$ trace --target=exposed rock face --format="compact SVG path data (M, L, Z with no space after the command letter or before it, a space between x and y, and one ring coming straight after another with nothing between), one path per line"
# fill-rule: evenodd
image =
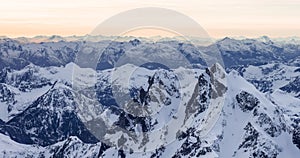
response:
M297 146L300 150L300 126L298 126L295 130L294 128L293 134L293 138L292 136L293 142L296 146L297 144Z
M29 144L37 144L43 146L50 145L63 140L71 136L76 136L86 143L93 142L97 142L97 139L86 129L84 125L80 120L75 112L76 104L73 100L73 96L72 91L67 88L55 88L50 90L40 97L30 105L27 109L10 120L5 124L0 127L14 140L20 143Z
M252 110L259 104L259 100L256 98L251 94L247 92L243 91L242 92L237 95L236 94L236 99L240 108L243 110L241 111L248 112Z
M0 102L5 102L7 104L14 104L16 102L15 97L15 93L8 88L7 85L0 83Z
M252 158L259 157L270 158L277 157L279 153L281 150L276 144L260 135L257 131L251 124L252 123L248 123L244 129L246 132L244 136L243 137L243 142L240 144L239 149L243 149L245 153L246 152L250 152L251 154L248 156ZM264 146L266 148L260 148L260 146ZM260 142L263 140L264 143Z
M227 73L218 63L209 68L201 69L206 66L198 51L193 45L175 41L166 41L150 43L135 39L128 42L97 42L88 44L91 51L91 57L98 62L96 75L97 79L96 85L88 89L94 93L89 96L83 96L76 90L72 88L72 67L78 66L72 62L80 49L81 42L68 42L22 43L8 39L0 41L0 147L0 157L238 157L288 157L300 154L299 101L299 68L297 62L300 47L293 45L277 45L270 40L235 40L227 38L216 42L225 60L226 70L235 73ZM162 65L152 63L141 66L127 64L122 67L114 68L120 57L129 50L152 54L156 51L155 46L171 45L175 51L185 56L194 68L177 68L173 70L166 68ZM110 43L98 61L97 53L106 43ZM121 69L118 77L111 75ZM124 99L116 96L128 95ZM130 73L128 81L124 78ZM210 51L208 46L205 50Z
M300 78L298 75L295 79L286 85L280 88L280 89L289 93L293 93L295 97L296 97L300 99Z

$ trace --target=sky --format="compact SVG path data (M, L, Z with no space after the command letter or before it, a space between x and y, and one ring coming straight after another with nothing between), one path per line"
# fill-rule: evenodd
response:
M30 37L41 35L59 35L63 36L78 35L84 35L88 34L99 24L112 16L124 11L144 7L158 7L172 9L184 14L193 19L203 27L211 37L218 38L227 36L232 37L242 36L251 37L257 37L265 35L272 37L279 37L300 36L300 0L220 0L129 0L125 1L117 0L0 0L0 36L17 37L25 36Z

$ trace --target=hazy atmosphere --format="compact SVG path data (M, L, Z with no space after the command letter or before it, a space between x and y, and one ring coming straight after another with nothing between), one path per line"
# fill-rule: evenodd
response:
M0 158L16 157L20 158L157 158L299 158L300 150L300 0L156 0L16 0L6 0L0 4Z
M264 35L275 37L300 36L300 0L254 0L250 1L238 0L230 0L226 1L216 0L202 0L198 1L194 0L182 1L177 0L175 1L168 0L160 1L140 1L136 0L126 1L109 0L111 1L95 0L87 0L83 1L79 0L45 0L41 1L35 0L11 0L0 3L0 36L16 37L25 36L30 37L40 35L60 35L64 36L75 35L82 35L89 34L99 23L120 12L136 8L145 7L161 7L175 10L184 14L192 18L200 24L208 33L211 37L220 38L227 36L240 36L255 37Z

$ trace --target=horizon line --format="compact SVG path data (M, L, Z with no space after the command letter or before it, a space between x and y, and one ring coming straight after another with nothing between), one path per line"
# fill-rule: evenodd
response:
M238 35L229 35L217 37L211 36L207 37L189 36L164 36L160 35L146 36L125 35L99 35L81 34L64 35L58 34L38 34L36 35L32 35L16 36L4 35L0 35L0 39L8 38L12 39L25 38L29 39L32 38L40 38L45 37L49 38L57 36L58 37L64 38L77 37L84 37L88 36L93 37L122 37L127 38L131 37L140 38L150 38L148 39L155 38L168 38L185 37L189 37L203 39L215 39L234 38L238 38L253 39L265 37L272 39L287 38L300 38L300 36L294 35L288 36L290 35L284 36L276 36L264 35L264 34L256 36Z

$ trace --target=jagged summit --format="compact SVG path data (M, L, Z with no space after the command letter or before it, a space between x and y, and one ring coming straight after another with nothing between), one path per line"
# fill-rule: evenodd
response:
M24 43L11 40L0 42L0 147L0 156L33 157L151 157L290 157L300 154L299 99L299 57L299 45L289 44L278 45L272 38L273 44L267 37L260 39L248 39L240 40L228 38L216 42L224 62L224 68L218 62L209 67L204 64L197 47L181 41L159 41L150 43L140 40L134 40L126 42L114 41L99 59L100 66L107 66L103 69L82 68L75 59L82 43L62 41L64 42ZM167 45L171 46L175 52L185 57L189 63L201 65L197 67L187 67L179 66L172 69L137 65L132 63L117 65L123 53L131 53L138 60L137 52L150 53L155 53L156 46L162 47ZM89 50L103 50L101 46L108 44L97 42L90 45ZM168 55L163 52L155 55ZM75 78L77 88L73 86ZM209 52L209 46L205 50Z

